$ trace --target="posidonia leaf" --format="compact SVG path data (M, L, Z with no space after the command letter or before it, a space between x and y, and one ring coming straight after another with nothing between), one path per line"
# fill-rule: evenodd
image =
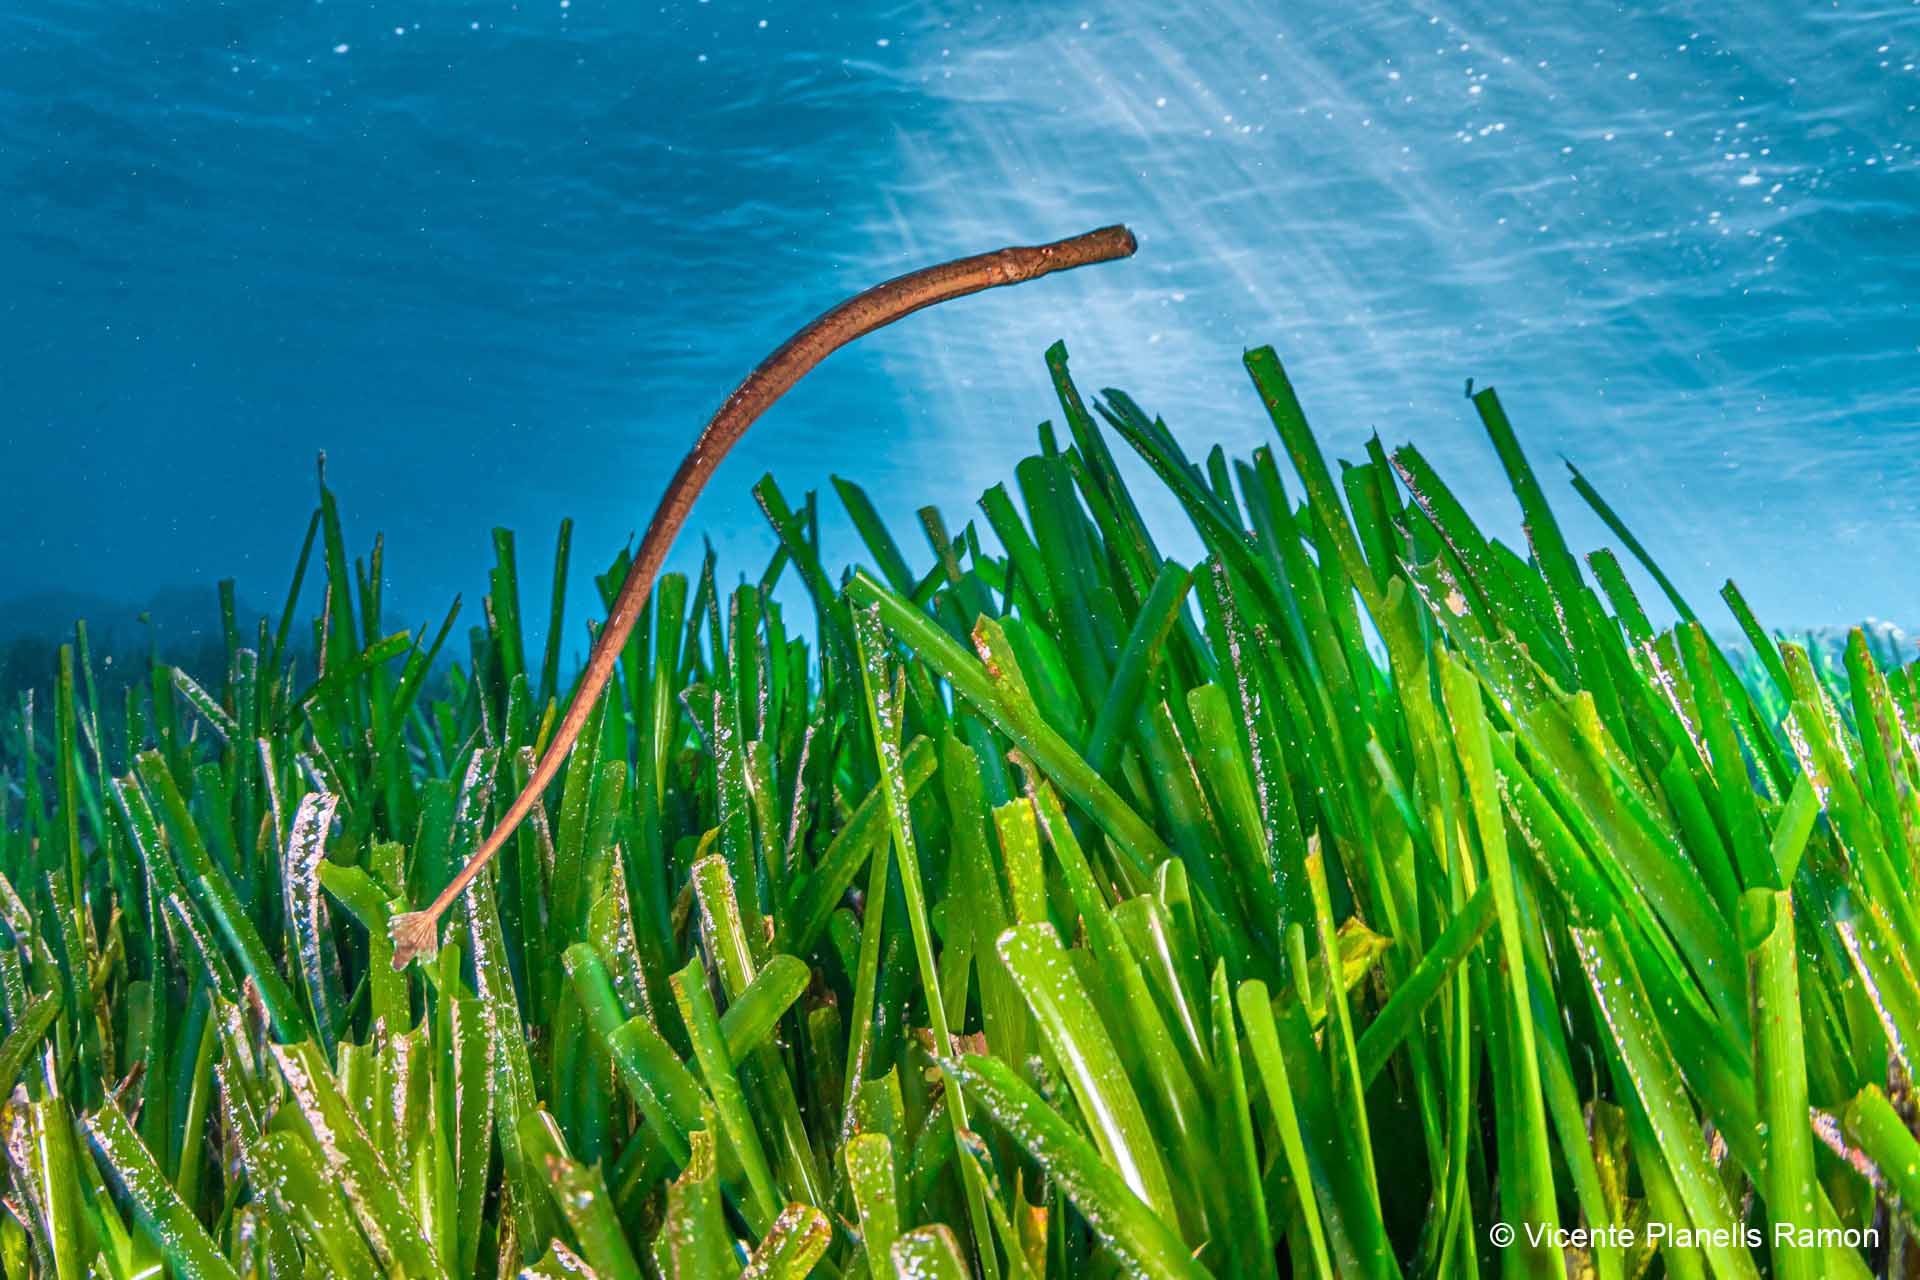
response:
M970 1088L993 1119L1032 1154L1059 1184L1092 1228L1126 1268L1139 1276L1198 1277L1204 1275L1176 1236L1129 1187L1121 1175L1108 1166L1095 1149L997 1059L971 1055L954 1064L959 1078Z
M323 1160L313 1146L292 1132L267 1133L261 1140L255 1155L261 1170L267 1200L290 1222L307 1255L339 1275L375 1274L379 1266L338 1185L326 1173Z
M86 1127L96 1158L173 1268L188 1280L238 1280L238 1274L163 1175L123 1115L111 1105L87 1118Z
M1868 1085L1847 1104L1842 1114L1843 1133L1872 1164L1873 1170L1885 1182L1885 1189L1909 1224L1920 1223L1920 1145L1878 1086Z
M284 865L284 892L300 970L322 1049L330 1060L334 1055L337 995L328 951L323 948L323 931L328 927L317 868L326 855L325 845L338 803L337 797L322 791L304 796L294 818Z
M753 1199L744 1209L755 1230L763 1233L769 1228L776 1213L776 1194L765 1150L737 1077L733 1056L728 1052L707 987L707 973L697 960L672 977L673 990L693 1042L704 1083L726 1137L746 1171Z
M846 1156L848 1182L859 1217L861 1241L872 1272L878 1260L890 1258L893 1242L900 1233L901 1225L892 1145L884 1133L870 1132L855 1136L847 1145Z
M1559 1222L1536 1046L1528 996L1522 920L1506 840L1506 819L1498 793L1478 684L1464 663L1447 659L1441 667L1441 683L1447 709L1458 734L1459 753L1488 880L1494 899L1505 963L1500 973L1510 1002L1505 1022L1516 1041L1512 1057L1518 1071L1509 1110L1498 1121L1517 1130L1508 1154L1520 1162L1510 1184L1503 1184L1502 1208L1508 1220L1557 1228ZM1532 1267L1548 1266L1549 1252L1528 1241L1514 1245Z
M741 1275L741 1280L804 1280L827 1249L832 1237L832 1228L825 1215L812 1206L790 1204L783 1210L754 1251Z
M46 1257L59 1278L82 1276L88 1237L72 1117L63 1099L49 1096L29 1105L10 1138L19 1143L23 1137ZM182 1253L197 1260L206 1257L190 1234L198 1225L177 1224L179 1199L137 1142L126 1142L129 1128L116 1110L101 1125L110 1142L110 1155L121 1157L124 1163L110 1164L106 1172L120 1180L124 1194L142 1197L134 1203L135 1213L157 1240L176 1226L188 1235Z
M663 1273L677 1280L737 1280L738 1268L731 1251L731 1238L722 1207L715 1167L714 1132L710 1125L693 1130L690 1142L691 1157L681 1175L669 1185L663 1225L653 1247Z
M556 1204L560 1206L586 1258L598 1275L608 1280L639 1280L643 1272L632 1252L606 1186L598 1170L583 1166L564 1150L550 1117L544 1113L538 1113L532 1118L551 1133L548 1150L543 1153Z
M329 1172L343 1189L376 1252L389 1264L429 1278L445 1274L395 1178L387 1168L341 1094L336 1079L316 1045L310 1042L271 1047L295 1104L300 1108Z
M1090 1118L1094 1139L1104 1158L1134 1194L1168 1222L1175 1220L1173 1195L1155 1138L1114 1045L1078 975L1049 925L1022 925L1007 930L998 941L999 952L1072 1085L1081 1111Z
M1708 1233L1707 1255L1719 1275L1756 1278L1758 1273L1735 1228L1737 1218L1697 1124L1673 1059L1651 1022L1650 1003L1614 926L1608 930L1576 929L1573 935L1596 1009L1611 1036L1622 1084L1635 1092L1668 1165L1680 1199L1694 1227Z
M19 1078L29 1059L58 1018L62 1002L59 993L50 991L35 998L18 1024L0 1043L0 1089L10 1090Z
M938 967L907 786L899 761L902 709L890 672L878 606L871 606L854 614L856 646L862 677L869 728L876 747L876 762L887 797L889 824L918 972L937 1055L943 1057L953 1041L940 988ZM977 1170L961 1150L961 1179L974 1237L982 1242L981 1260L987 1280L998 1280L998 1269L990 1239L983 1187ZM962 1147L969 1122L964 1090L955 1087L945 1101L956 1148Z
M878 607L882 620L1036 761L1075 802L1083 805L1143 871L1168 856L1165 844L1055 731L1046 725L1031 704L1014 693L997 693L985 668L905 602L870 579L857 576L848 591L857 600Z
M1796 1280L1830 1273L1822 1251L1797 1245L1797 1235L1820 1224L1811 1132L1804 1119L1809 1110L1791 895L1783 891L1752 889L1740 901L1741 936L1749 957L1749 978L1756 1044L1756 1078L1764 1128L1762 1189L1773 1223L1792 1228L1783 1244L1777 1229L1771 1241L1776 1276Z
M891 1247L891 1272L901 1280L966 1280L970 1272L956 1238L945 1225L937 1224L910 1231L899 1237Z

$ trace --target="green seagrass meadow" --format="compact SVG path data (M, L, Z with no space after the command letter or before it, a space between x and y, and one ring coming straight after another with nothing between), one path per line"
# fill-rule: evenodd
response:
M1533 470L1493 391L1472 397L1525 519L1526 547L1489 539L1412 444L1329 466L1271 349L1245 357L1275 437L1248 458L1189 457L1168 427L1118 391L1085 402L1052 348L1059 422L959 528L930 507L909 539L847 481L833 485L865 548L856 569L821 562L816 497L754 487L779 549L756 579L664 577L560 783L444 923L438 954L396 974L386 924L443 886L518 788L569 697L561 641L619 588L625 552L601 576L599 602L566 601L571 527L562 523L550 573L522 574L520 543L496 530L485 609L393 632L379 539L356 558L325 480L283 613L254 621L224 599L225 670L152 669L105 698L84 628L0 728L0 1065L7 1151L0 1268L17 1277L988 1277L1832 1277L1915 1274L1920 1171L1912 1081L1919 1044L1920 665L1856 630L1841 654L1769 634L1730 582L1708 617L1685 599L1577 470L1569 490ZM1193 566L1163 557L1115 463L1134 452L1189 518L1208 554ZM1576 554L1549 496L1596 511L1616 546ZM1658 631L1629 582L1663 591ZM546 614L544 651L524 643L527 612Z

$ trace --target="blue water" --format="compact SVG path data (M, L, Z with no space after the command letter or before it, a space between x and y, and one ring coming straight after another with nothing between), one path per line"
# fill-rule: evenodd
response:
M158 586L236 576L244 601L278 601L313 499L313 456L324 449L357 546L385 530L394 626L435 618L455 590L479 598L493 524L520 530L523 564L539 565L561 515L577 517L580 584L644 521L677 455L734 381L788 331L846 293L915 264L1124 219L1140 234L1139 258L926 312L837 356L767 418L723 469L695 519L731 571L756 572L772 544L747 488L771 469L790 495L826 490L831 550L856 553L826 482L836 472L865 484L912 548L915 507L936 502L956 528L1054 413L1040 352L1065 337L1083 386L1124 386L1197 450L1218 439L1239 452L1271 437L1238 360L1245 345L1276 345L1331 453L1356 457L1367 432L1417 441L1489 524L1517 535L1513 505L1461 392L1467 378L1497 385L1582 547L1601 542L1553 460L1574 458L1702 605L1730 574L1773 624L1919 619L1920 447L1920 4L1447 5L670 3L45 0L0 14L0 598L52 588L139 599Z

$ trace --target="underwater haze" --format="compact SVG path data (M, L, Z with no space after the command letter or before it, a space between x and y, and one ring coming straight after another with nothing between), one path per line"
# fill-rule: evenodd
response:
M958 529L1056 411L1041 352L1064 338L1083 388L1123 387L1195 451L1272 439L1239 354L1273 343L1330 453L1357 459L1369 432L1418 443L1474 511L1517 538L1519 517L1462 388L1496 384L1580 549L1606 541L1553 460L1574 460L1697 603L1731 575L1770 624L1920 623L1920 311L1920 4L1907 0L1652 6L728 3L47 0L0 10L0 600L143 600L158 588L236 577L243 603L277 607L313 503L315 454L323 451L356 546L385 531L394 626L435 619L454 592L480 597L493 525L512 526L536 583L559 518L574 516L578 589L645 522L673 464L729 388L791 330L848 293L920 264L1124 220L1140 235L1139 256L918 315L835 356L765 418L721 470L677 554L687 564L711 538L727 578L762 565L773 539L747 490L767 470L794 496L839 474L864 485L899 532L930 502ZM850 560L858 547L827 490L829 549Z

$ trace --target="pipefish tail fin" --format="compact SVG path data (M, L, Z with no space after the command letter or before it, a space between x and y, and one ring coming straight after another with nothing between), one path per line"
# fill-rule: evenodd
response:
M393 966L395 970L403 970L416 956L437 950L438 911L429 910L398 914L391 918L388 929L394 947Z
M510 836L557 774L606 686L673 541L699 495L724 456L766 409L833 351L914 311L987 289L1017 284L1064 270L1130 257L1138 244L1128 227L1113 225L1049 244L1005 248L910 272L855 295L821 315L773 352L733 391L700 434L668 484L596 643L562 722L509 810L455 877L423 911L394 918L395 968L433 946L439 918Z

